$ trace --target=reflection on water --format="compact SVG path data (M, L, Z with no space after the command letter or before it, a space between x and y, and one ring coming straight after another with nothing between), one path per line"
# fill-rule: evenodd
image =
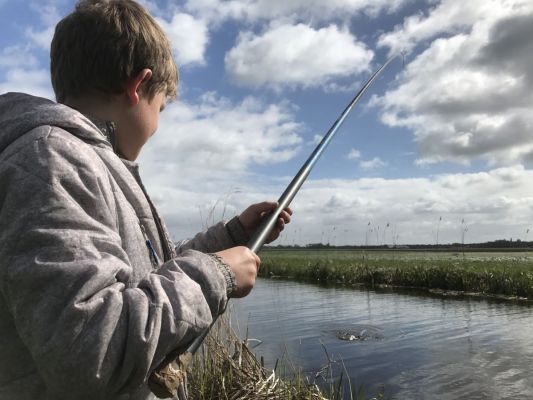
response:
M248 328L248 336L262 342L254 351L264 356L267 366L272 368L276 360L287 353L291 360L313 376L327 363L326 351L335 362L336 372L347 371L355 388L363 386L367 394L379 392L384 386L386 398L404 399L533 399L533 377L531 373L533 362L533 306L478 299L459 299L440 297L417 296L412 293L341 288L328 288L294 282L260 279L251 295L244 299L233 301L233 312L242 333ZM380 332L380 337L375 340L340 340L336 332L360 334L365 326Z

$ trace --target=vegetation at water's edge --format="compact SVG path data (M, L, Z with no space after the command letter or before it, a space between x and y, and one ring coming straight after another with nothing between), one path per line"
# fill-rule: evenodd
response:
M429 252L379 251L300 250L266 250L261 253L262 262L260 275L264 277L283 277L305 281L317 281L323 283L361 284L373 287L379 285L385 285L470 292L533 299L533 253L478 253Z
M190 400L218 400L222 399L243 400L339 400L343 399L358 400L369 399L362 390L352 390L351 385L346 391L346 384L342 378L336 379L330 376L327 384L320 385L322 389L313 381L313 382L287 360L282 360L273 371L267 370L247 346L245 341L241 341L229 325L225 318L221 318L205 340L200 351L196 354L189 369L187 385ZM331 370L329 364L321 372L327 375ZM371 400L384 399L383 392Z

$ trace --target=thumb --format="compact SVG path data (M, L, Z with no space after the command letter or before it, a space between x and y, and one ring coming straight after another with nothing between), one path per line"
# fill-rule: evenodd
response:
M257 270L259 270L261 262L260 258L259 257L256 253L253 253L254 257L254 260L256 264Z

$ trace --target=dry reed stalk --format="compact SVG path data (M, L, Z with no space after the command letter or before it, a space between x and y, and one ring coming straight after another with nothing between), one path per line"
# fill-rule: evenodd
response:
M327 400L316 385L307 384L301 379L297 379L297 382L285 380L277 376L275 371L269 371L263 367L261 363L247 346L245 341L241 341L226 321L218 321L216 330L211 332L204 342L202 351L197 353L189 372L188 389L190 400L212 400L216 399L233 400L248 400L252 399L263 400L285 399L296 400Z

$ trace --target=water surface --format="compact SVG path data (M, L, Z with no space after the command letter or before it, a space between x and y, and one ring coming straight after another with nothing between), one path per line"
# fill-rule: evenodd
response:
M456 298L421 295L389 290L377 291L338 287L329 287L279 280L259 279L253 292L247 298L233 301L233 312L242 335L248 328L248 337L260 340L261 344L253 350L264 357L268 367L273 367L276 360L287 353L293 363L299 365L312 379L331 359L334 374L338 376L343 370L347 372L354 387L363 387L367 394L378 393L383 387L387 398L404 399L533 399L533 309L532 305L473 298ZM340 340L337 332L349 330L357 332L366 327L381 334L361 340ZM319 375L317 383L325 382Z

